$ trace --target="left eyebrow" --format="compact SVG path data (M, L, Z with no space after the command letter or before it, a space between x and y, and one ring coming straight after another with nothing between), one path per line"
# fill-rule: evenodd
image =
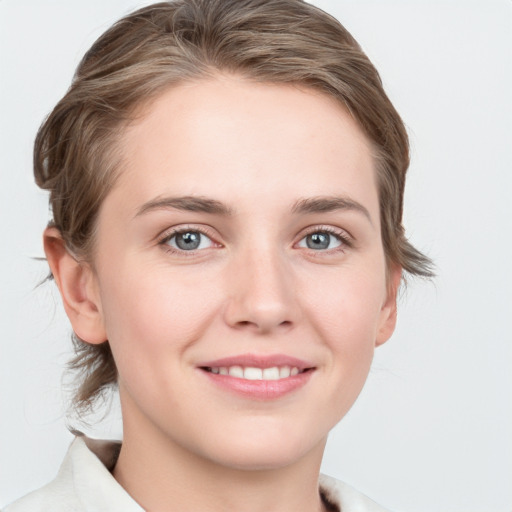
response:
M210 198L191 196L183 196L181 197L166 197L156 198L145 203L139 208L135 216L136 217L152 211L159 210L175 209L184 211L195 212L200 212L218 215L222 215L227 216L232 215L232 210L222 202Z
M340 210L349 210L361 213L367 218L369 222L373 225L369 211L360 203L348 197L330 196L321 196L309 198L299 199L292 208L292 213L319 213L332 212Z

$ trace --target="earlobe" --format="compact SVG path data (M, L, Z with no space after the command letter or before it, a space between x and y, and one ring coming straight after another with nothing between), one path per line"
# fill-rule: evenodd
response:
M396 266L391 269L389 277L386 301L383 305L381 311L381 315L379 329L377 333L375 345L379 346L386 342L392 335L395 329L397 318L397 296L402 276L402 268L397 266Z
M79 338L89 343L96 344L102 343L107 340L101 309L101 302L99 296L96 276L88 263L78 261L69 251L58 229L52 227L46 229L43 236L44 249L48 263L60 292L65 310L75 333Z

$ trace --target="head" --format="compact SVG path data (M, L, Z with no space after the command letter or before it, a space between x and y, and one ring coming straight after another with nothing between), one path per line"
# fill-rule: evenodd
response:
M153 5L142 9L121 20L100 37L84 57L77 70L70 89L53 110L39 131L35 146L35 174L38 185L49 191L53 218L50 224L59 234L63 248L77 260L94 268L97 251L97 222L102 206L123 173L123 139L130 124L142 116L167 90L224 76L234 76L253 84L294 87L316 93L336 103L346 111L366 138L374 163L379 209L381 238L388 275L402 271L411 275L430 276L429 260L407 242L402 223L403 198L406 172L409 164L408 138L403 123L384 91L378 73L352 36L334 19L319 9L299 0L178 0ZM75 336L76 357L71 365L82 372L82 380L76 395L76 406L87 407L106 389L117 381L117 371L108 340L83 340Z

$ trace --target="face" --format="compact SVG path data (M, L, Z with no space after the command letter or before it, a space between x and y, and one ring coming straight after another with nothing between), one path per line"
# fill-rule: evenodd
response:
M388 338L394 326L394 292L390 294L380 233L379 210L374 164L367 140L347 112L333 100L314 91L288 86L254 84L232 76L175 87L161 95L123 135L121 146L124 162L120 178L100 209L94 265L94 301L117 364L125 424L147 436L158 435L183 450L222 465L243 469L284 466L323 446L328 433L353 404L367 376L375 346Z

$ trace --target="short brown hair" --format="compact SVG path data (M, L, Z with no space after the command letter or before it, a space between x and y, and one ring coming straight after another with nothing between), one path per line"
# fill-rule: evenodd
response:
M432 276L430 260L414 248L405 237L402 221L403 197L406 173L409 163L408 137L403 122L385 93L378 73L357 42L339 22L321 10L301 0L175 0L155 4L136 11L117 22L94 43L79 65L70 88L40 128L35 142L34 171L37 185L49 191L53 217L51 224L59 229L69 251L86 260L93 260L95 226L99 208L114 184L118 169L119 157L116 153L116 142L135 109L171 85L227 72L258 82L296 84L318 90L338 100L357 121L375 149L383 243L388 265L397 265L411 275ZM117 372L108 341L100 345L91 345L74 336L76 355L70 365L81 372L81 382L75 397L75 405L82 410L92 405L94 399L117 380Z

